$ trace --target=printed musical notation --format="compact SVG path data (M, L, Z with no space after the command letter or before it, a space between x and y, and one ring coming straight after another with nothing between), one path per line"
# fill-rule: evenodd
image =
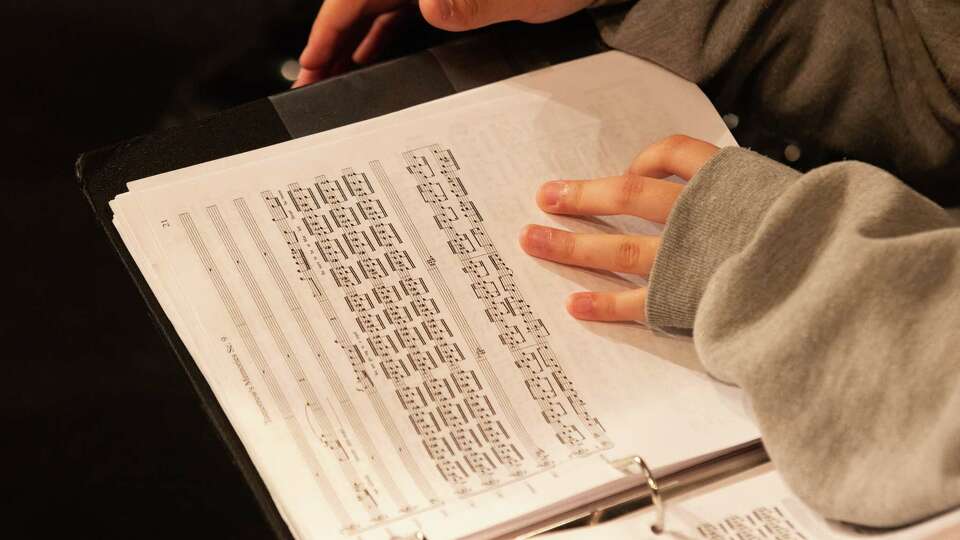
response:
M500 482L505 470L508 476L524 476L524 454L505 425L500 405L504 398L491 398L490 370L478 376L479 366L468 360L469 348L449 319L446 307L454 298L438 298L432 280L423 267L429 264L407 251L406 232L391 220L385 203L366 173L346 169L339 178L318 177L313 185L290 184L285 191L261 193L277 227L287 240L301 280L309 285L338 338L338 344L352 364L358 389L375 399L384 389L378 382L386 378L440 476L460 494ZM338 316L332 293L326 292L321 275L330 275L350 319ZM432 499L435 495L413 459L405 463L408 472ZM390 417L386 410L380 418L389 430ZM355 339L347 328L358 330ZM412 456L408 449L400 455Z
M342 530L352 533L355 527L340 497L323 471L321 465L306 439L306 432L296 416L287 396L283 392L276 376L265 357L259 344L250 329L250 325L238 305L236 298L223 277L222 270L216 262L189 213L181 213L178 218L198 257L206 269L209 277L241 338L245 348L263 379L273 400L286 424L287 431L296 445L298 452L309 469L325 500L336 516ZM238 266L246 266L241 259L237 259Z
M243 196L205 207L205 216L229 259L215 260L189 212L179 219L279 412L317 484L347 534L354 534L443 504L451 492L463 497L521 479L552 466L560 456L547 452L521 418L515 404L500 378L514 373L496 373L489 356L510 354L526 391L559 442L575 457L609 447L603 427L590 413L550 345L550 332L521 294L509 268L485 230L483 216L468 194L452 152L433 147L405 153L403 157L425 206L417 215L432 216L453 256L488 321L495 326L501 347L483 346L465 310L477 311L470 298L458 298L444 276L397 192L379 160L370 162L366 170L344 169L339 174L259 192L259 209L252 208ZM314 363L332 394L325 397L304 367ZM243 286L231 291L223 271L233 271ZM235 298L244 293L256 309L245 314ZM357 399L377 416L374 424L364 420ZM297 383L284 392L275 369ZM271 363L263 351L268 345L282 357ZM371 430L390 441L390 447L376 445ZM270 233L260 227L264 209L270 217ZM352 374L352 380L337 368L341 360ZM390 469L386 452L403 467ZM272 234L282 238L286 247L277 249ZM267 329L255 337L251 324ZM323 334L336 336L333 344L322 340ZM278 317L296 322L285 328ZM319 445L306 441L311 432ZM243 223L231 230L229 221ZM268 297L283 298L272 305Z
M590 447L584 443L591 436L603 447L611 443L601 423L589 412L586 404L565 372L557 355L550 345L549 331L518 290L513 271L505 262L487 233L482 216L468 193L461 175L461 168L452 151L437 144L403 153L408 171L416 181L418 190L424 202L431 208L436 225L446 236L449 250L459 258L464 273L469 277L476 299L482 306L489 322L496 327L501 343L513 357L517 368L522 372L527 389L540 408L544 419L554 430L559 440L577 454L590 453Z

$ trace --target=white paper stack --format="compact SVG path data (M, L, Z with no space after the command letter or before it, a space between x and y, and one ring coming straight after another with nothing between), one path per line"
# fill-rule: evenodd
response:
M563 310L564 297L577 290L615 290L642 284L642 280L560 266L529 258L517 247L517 234L525 223L546 223L579 231L624 231L658 235L660 225L622 218L579 220L541 214L533 197L543 180L619 175L639 150L671 133L683 133L722 145L736 144L717 113L696 86L644 61L609 52L545 69L358 124L130 183L128 192L111 202L117 227L146 280L218 399L294 535L299 538L390 538L422 531L431 539L499 535L498 525L519 517L533 519L549 504L595 497L621 475L609 461L640 453L658 471L676 470L758 438L738 391L714 381L702 372L689 342L657 336L638 325L575 322Z

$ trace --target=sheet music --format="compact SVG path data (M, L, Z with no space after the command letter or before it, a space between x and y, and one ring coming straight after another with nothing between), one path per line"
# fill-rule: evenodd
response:
M697 492L688 494L678 500L669 500L667 507L666 531L656 536L650 529L655 519L651 508L592 527L582 527L545 535L544 540L646 539L651 540L734 540L757 539L796 540L852 540L868 538L872 540L944 540L960 536L960 511L950 512L904 528L885 530L860 528L823 519L794 495L771 465L767 464L761 470L753 471L732 479L720 487L708 486Z
M431 539L463 536L608 483L620 475L608 462L629 453L642 453L655 468L670 468L758 437L738 393L703 374L687 342L655 336L638 325L579 323L563 313L562 300L572 290L625 288L637 280L535 261L521 252L516 239L522 224L549 221L574 229L659 232L656 225L619 219L584 221L542 215L533 204L536 187L546 179L612 175L623 169L639 149L670 133L683 132L722 144L733 143L721 120L697 88L656 67L618 53L606 53L509 80L392 115L217 162L133 183L130 191L113 202L115 222L152 289L211 386L297 538L390 538L424 530Z

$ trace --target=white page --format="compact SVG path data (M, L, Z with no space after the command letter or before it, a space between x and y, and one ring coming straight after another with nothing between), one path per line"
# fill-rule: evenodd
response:
M534 261L518 251L515 234L525 222L556 220L575 228L610 229L608 225L542 216L532 203L536 185L547 178L609 175L623 169L636 150L676 130L722 143L730 138L715 112L688 118L679 112L711 110L703 95L669 76L686 94L643 87L647 75L664 78L663 71L613 52L502 83L515 90L500 98L435 114L413 124L395 124L340 141L316 137L316 145L286 151L285 145L220 170L211 166L189 181L158 182L117 201L118 221L137 242L138 265L151 265L177 318L178 331L192 335L193 354L296 535L323 538L345 528L371 538L422 526L433 538L453 536L489 526L611 480L617 475L604 460L639 452L660 468L741 443L758 436L742 407L739 394L699 373L687 343L654 336L636 326L579 323L565 316L560 305L566 293L583 288L610 289L628 286L621 278ZM374 225L393 226L402 257L410 256L410 277L424 280L447 328L446 344L458 344L464 359L436 367L436 380L462 384L450 401L465 407L472 376L517 457L516 464L500 464L493 444L477 440L492 467L491 473L466 474L463 482L445 479L436 466L463 467L468 452L454 452L456 459L431 459L396 392L423 391L431 382L413 371L396 384L383 375L384 365L368 361L369 389L358 391L350 360L337 343L363 346L365 334L313 242L343 237ZM476 207L491 247L486 248L484 279L474 283L446 242L476 226L442 231L418 189L417 164L426 175L425 158L434 173L447 162L446 188L454 178L469 192L453 206L460 224L470 221L462 209ZM549 331L538 338L550 354L533 360L570 390L536 402L525 384L544 381L515 367L524 350L510 352L497 335L540 319ZM495 261L509 265L518 293L535 316L508 318L499 328L489 320L471 285L498 280ZM389 216L312 235L299 220L362 205L380 205ZM363 176L349 176L374 194L349 197L343 204L322 203L315 177L322 174L344 189L346 167ZM444 429L446 442L481 427L474 419L466 428ZM324 290L321 303L299 277L309 277ZM286 240L311 262L296 267ZM369 281L355 286L359 295L371 294ZM570 404L582 399L586 409L579 415ZM368 309L386 317L384 302ZM563 444L557 435L584 439ZM317 198L310 211L296 206ZM307 191L292 195L294 182ZM284 226L299 235L284 238Z
M960 510L947 513L904 528L885 530L859 528L844 524L825 520L796 497L784 482L781 476L769 464L720 486L708 486L696 492L668 502L665 532L657 536L650 531L656 519L652 509L645 509L597 526L576 528L543 536L544 540L594 540L598 539L665 540L707 539L712 540L738 540L750 538L774 538L780 540L853 540L860 539L883 540L944 540L960 536Z
M623 70L632 82L641 84L634 99L656 98L659 102L648 106L646 110L661 118L651 127L663 130L663 134L676 133L694 134L719 146L735 146L736 142L698 87L651 63L631 57L616 51L610 51L592 57L519 75L501 83L482 86L375 118L309 136L129 182L129 191L145 190L183 180L192 180L209 173L265 159L277 159L302 148L312 148L316 151L319 146L389 126L435 115L449 114L459 108L515 95L518 91L552 98L559 96L569 100L572 78L610 80L609 73ZM619 222L621 228L639 233L656 234L660 230L656 224ZM123 211L119 204L126 195L120 194L120 199L110 203L121 222ZM661 107L664 96L673 100L673 106ZM155 251L152 240L146 239L147 252ZM139 238L131 233L130 242L139 247ZM644 280L626 276L643 285ZM177 316L168 310L168 316ZM617 85L625 85L622 79Z
M614 51L609 51L586 58L523 74L498 83L485 85L374 118L285 142L129 182L127 187L131 191L143 190L183 179L191 179L209 172L271 158L300 149L352 137L392 125L408 123L433 115L447 113L459 108L515 95L519 92L550 96L571 97L571 75L591 79L611 81L610 70L622 70L621 77L615 84L622 85L627 81L643 85L635 88L635 99L655 97L661 105L666 97L675 100L670 108L653 111L653 106L646 107L659 116L652 128L673 127L673 132L695 134L719 146L735 146L736 142L709 102L698 87L651 63Z

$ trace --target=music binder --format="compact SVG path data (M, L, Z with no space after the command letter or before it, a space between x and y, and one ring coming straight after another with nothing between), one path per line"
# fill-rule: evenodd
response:
M625 483L613 493L599 500L586 502L579 506L562 511L503 535L486 537L494 540L525 539L565 526L580 522L587 527L598 525L607 519L608 514L614 514L613 518L652 505L656 516L650 531L658 535L666 530L667 502L670 496L675 496L766 463L769 459L760 441L755 441L733 451L690 467L671 472L660 477L653 473L641 456L634 455L610 461L610 465L626 473ZM414 536L398 537L392 540L431 540L420 530ZM475 537L483 537L485 531L480 531Z
M152 135L80 156L77 165L78 179L95 213L139 287L151 311L196 386L215 426L220 431L279 537L292 536L215 397L150 290L112 224L108 202L124 190L127 181L261 147L378 116L390 111L371 107L371 103L397 110L516 74L605 50L587 17L524 30L523 36L510 29L481 34L434 50L382 64L226 112L199 125ZM564 501L544 510L540 520L511 528L510 521L497 527L511 530L496 537L481 531L475 537L524 538L582 519L597 524L609 514L652 504L657 508L659 529L663 529L669 495L751 467L767 460L761 444L757 441L690 467L674 470L656 477L641 456L629 456L610 463L626 474L604 497L579 504ZM376 98L387 81L401 90L386 104ZM317 103L346 103L332 111L315 107ZM259 126L252 131L233 128L237 125ZM475 70L478 57L487 70ZM539 47L519 46L539 42ZM422 532L413 538L427 539ZM411 84L395 84L410 79ZM427 79L431 84L416 84ZM469 49L469 59L462 54Z
M690 467L669 471L659 476L655 475L646 464L642 457L633 455L611 461L610 465L626 473L624 478L618 482L615 490L602 498L566 509L562 508L540 521L517 528L511 533L490 537L499 540L514 538L528 538L582 520L584 526L596 525L608 519L653 505L656 513L656 520L653 532L658 534L666 529L668 514L666 506L670 497L681 494L765 463L769 459L760 441L755 441ZM482 530L476 537L484 537Z

